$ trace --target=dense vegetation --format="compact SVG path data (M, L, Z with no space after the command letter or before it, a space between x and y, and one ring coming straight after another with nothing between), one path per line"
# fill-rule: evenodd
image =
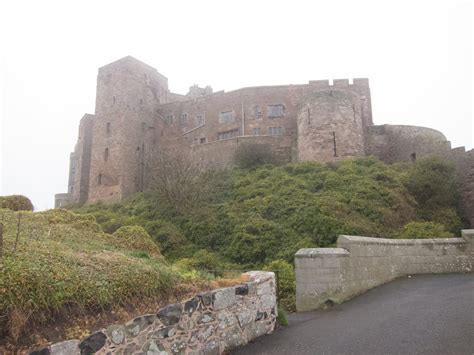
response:
M104 233L91 215L78 215L66 210L52 210L44 212L17 212L7 209L0 209L0 220L4 227L3 239L0 244L0 339L7 336L14 340L18 338L28 325L45 323L55 315L65 316L90 312L121 306L125 307L136 303L137 298L144 302L165 302L170 297L178 297L190 287L195 292L194 281L186 279L164 261L158 246L143 228L138 226L127 226L117 229L113 235Z
M66 310L91 310L130 304L137 296L142 300L159 298L161 302L201 280L224 275L228 269L246 270L258 268L278 270L280 305L290 311L294 309L295 285L292 255L301 247L333 246L339 234L348 234L392 238L452 237L459 234L462 225L453 169L449 164L435 159L421 160L415 163L387 165L373 158L358 159L323 165L311 162L275 166L246 159L244 150L241 154L241 168L230 171L212 171L200 174L191 167L173 159L174 169L172 174L164 175L150 191L116 205L93 204L75 208L73 212L58 209L44 212L12 211L32 209L28 199L17 197L0 199L4 208L0 211L5 233L0 249L0 329L7 330L12 338L17 337L28 322L43 322Z
M188 201L182 193L179 206L175 205L162 188L154 189L125 203L111 205L95 204L78 208L75 212L92 214L106 232L112 233L123 225L141 225L160 247L163 254L183 267L212 270L261 268L278 265L280 269L291 269L294 253L301 247L333 246L339 234L347 234L389 238L450 237L458 234L461 228L453 169L449 164L435 159L421 160L413 164L387 165L373 158L361 159L325 164L310 162L280 166L266 165L255 166L254 161L246 160L244 151L241 158L249 169L206 173L190 179L188 168L185 181L191 181L195 188ZM292 300L286 300L287 307L291 310ZM291 286L286 292L291 295ZM177 173L173 178L179 180Z
M27 197L20 195L12 195L8 196L0 196L0 209L9 209L15 211L33 211L33 206L31 202Z

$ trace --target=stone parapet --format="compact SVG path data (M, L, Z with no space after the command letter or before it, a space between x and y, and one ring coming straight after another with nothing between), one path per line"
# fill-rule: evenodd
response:
M301 249L295 255L296 277L296 302L298 311L305 311L319 308L328 302L342 302L371 288L390 281L401 276L415 274L429 274L459 272L472 272L474 263L474 230L464 230L461 238L436 239L394 239L374 238L355 236L339 236L337 243L338 248L325 248Z
M66 354L74 355L95 353L100 354L129 354L136 353L165 355L170 354L221 354L239 346L244 345L259 336L273 332L275 327L277 314L275 276L273 272L263 272L255 271L247 273L248 281L240 285L218 289L197 295L186 301L161 308L158 312L140 316L124 324L115 324L94 333L81 341L77 340L69 340L35 351L29 354L51 354L55 355Z

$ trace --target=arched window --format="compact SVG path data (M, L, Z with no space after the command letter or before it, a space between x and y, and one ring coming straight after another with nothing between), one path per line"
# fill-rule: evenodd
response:
M105 148L104 155L104 161L107 161L109 157L109 148Z

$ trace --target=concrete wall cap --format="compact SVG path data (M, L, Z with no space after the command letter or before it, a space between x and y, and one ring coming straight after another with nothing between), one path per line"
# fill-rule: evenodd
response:
M345 257L351 255L348 251L342 248L304 248L299 250L295 255L296 258L309 258L338 257Z
M384 245L382 244L393 245L412 245L451 244L463 244L467 241L461 238L438 238L416 239L394 239L380 238L362 237L356 236L342 235L338 237L337 243L338 245L351 244L377 244Z

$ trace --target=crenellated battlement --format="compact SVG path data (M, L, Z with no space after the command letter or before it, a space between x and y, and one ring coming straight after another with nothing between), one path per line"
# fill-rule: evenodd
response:
M350 79L333 79L331 85L330 80L311 80L309 81L309 85L320 88L324 88L345 87L363 87L368 88L369 86L369 82L368 78L356 78L352 79L352 84Z

